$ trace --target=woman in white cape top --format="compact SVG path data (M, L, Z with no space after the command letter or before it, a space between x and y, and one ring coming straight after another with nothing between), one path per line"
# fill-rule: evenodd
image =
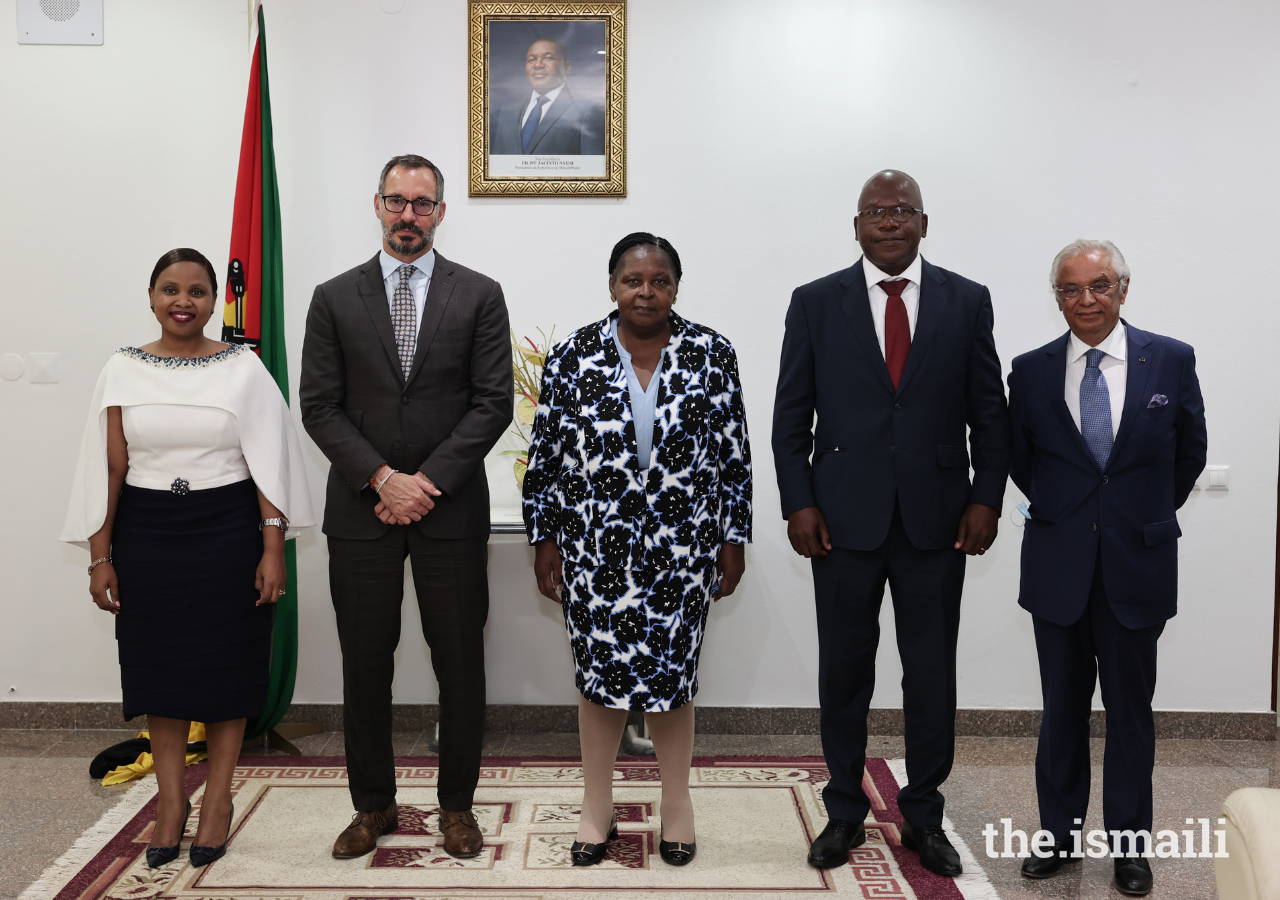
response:
M184 788L185 749L191 720L206 724L210 768L190 860L199 867L224 854L232 816L230 785L247 719L261 713L266 701L273 605L285 591L284 543L288 529L315 524L299 441L284 397L258 357L249 348L208 340L202 331L218 308L216 275L209 261L195 250L181 249L164 254L153 270L148 294L163 335L150 345L119 350L104 366L94 393L61 539L90 549L90 593L97 607L115 616L125 718L146 714L161 796L147 862L156 867L177 859L190 807Z

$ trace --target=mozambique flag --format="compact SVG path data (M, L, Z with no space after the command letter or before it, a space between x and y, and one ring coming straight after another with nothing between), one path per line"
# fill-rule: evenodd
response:
M280 207L273 146L264 14L260 4L256 10L258 35L252 59L237 178L222 333L222 341L248 345L257 352L288 402L289 388L284 326ZM268 698L262 715L246 729L246 738L259 736L279 723L291 704L295 680L298 644L296 553L294 541L286 541L285 556L288 574L288 589L275 606L275 612Z

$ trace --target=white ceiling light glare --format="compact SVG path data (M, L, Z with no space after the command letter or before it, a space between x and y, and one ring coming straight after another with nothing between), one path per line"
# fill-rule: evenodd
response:
M16 0L17 36L19 44L70 45L103 45L103 0Z

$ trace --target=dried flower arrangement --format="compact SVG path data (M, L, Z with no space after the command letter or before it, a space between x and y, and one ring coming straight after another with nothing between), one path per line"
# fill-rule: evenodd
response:
M510 434L522 444L524 449L502 451L502 455L516 456L513 466L516 482L522 488L528 461L527 455L531 437L531 427L534 422L546 357L552 346L554 328L550 335L539 330L541 344L528 337L519 340L511 331L515 398L516 398L514 420Z

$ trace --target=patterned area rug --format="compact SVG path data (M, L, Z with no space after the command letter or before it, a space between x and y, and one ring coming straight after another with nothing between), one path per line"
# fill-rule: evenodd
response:
M955 881L928 873L900 842L901 815L894 800L905 771L901 760L868 759L864 785L874 804L866 823L869 842L851 853L848 867L816 870L805 862L808 844L826 823L820 790L829 775L821 757L695 759L691 780L698 827L698 856L686 868L670 867L657 856L660 823L658 770L652 760L619 762L615 792L620 835L601 865L572 868L568 856L579 813L582 771L575 760L539 758L485 760L476 797L476 814L485 835L485 849L476 860L456 860L442 851L437 830L435 758L397 760L400 830L381 839L375 852L358 860L335 860L329 855L333 840L352 814L342 758L272 758L239 768L234 782L236 814L228 856L203 869L191 869L185 853L167 868L150 870L143 855L154 825L155 777L143 780L25 893L20 900L496 900L692 897L715 900L748 896L761 900L836 895L883 900L996 900L998 895L948 821L946 826L967 873ZM188 784L195 806L186 839L196 834L205 765L188 768Z

